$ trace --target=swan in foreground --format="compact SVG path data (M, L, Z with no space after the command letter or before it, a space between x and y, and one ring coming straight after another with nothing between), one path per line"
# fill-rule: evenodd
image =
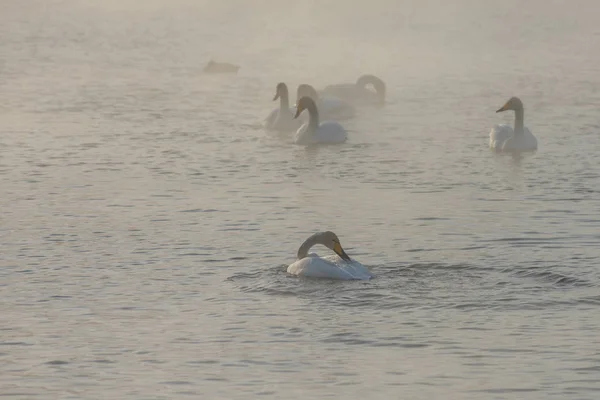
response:
M368 74L360 76L355 84L338 84L326 86L322 93L324 94L334 96L348 101L356 105L382 105L385 103L386 91L386 85L381 79L373 75ZM371 84L376 91L373 91L366 87Z
M329 144L338 144L347 141L347 134L344 128L338 122L330 121L319 123L319 114L315 103L311 97L303 97L298 101L296 113L294 118L297 118L304 110L308 110L309 116L309 122L305 123L297 130L294 142L300 145Z
M307 239L300 247L297 254L298 260L288 266L287 272L291 274L305 277L334 279L343 280L366 280L374 277L365 266L356 261L351 259L344 251L336 234L330 231L315 233ZM316 244L320 244L325 246L334 251L338 255L333 255L325 257L320 257L316 254L307 252Z
M265 128L269 130L274 130L284 132L290 132L295 131L300 127L302 123L294 117L294 110L289 108L289 95L287 85L281 81L276 87L276 93L273 99L273 101L280 99L280 107L272 111L266 119L265 122Z
M498 152L520 152L533 151L537 149L537 140L528 128L524 127L524 109L522 101L516 97L512 97L507 101L503 107L496 111L497 113L509 110L515 110L515 118L514 129L508 125L503 124L497 125L490 131L490 147Z
M221 62L217 62L212 60L210 60L204 68L202 72L209 73L237 73L240 67L236 65L228 63Z
M340 120L354 117L355 113L354 106L343 100L336 97L326 96L320 96L312 86L307 84L302 84L298 86L296 99L297 103L302 97L311 97L316 104L322 117L327 120Z

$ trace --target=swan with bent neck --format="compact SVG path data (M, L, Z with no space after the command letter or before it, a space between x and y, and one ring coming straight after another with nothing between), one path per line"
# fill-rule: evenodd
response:
M355 110L354 106L339 98L328 96L320 96L317 92L314 87L308 84L300 84L297 89L296 103L303 97L309 97L313 99L322 117L327 120L342 120L351 118L355 116Z
M359 77L355 84L336 84L327 86L322 92L323 94L335 96L350 102L355 105L382 105L385 103L386 93L386 85L381 79L371 74L366 74ZM367 86L373 86L374 91L370 90Z
M289 107L289 93L286 83L281 82L276 85L276 93L272 101L279 99L280 101L280 105L278 109L273 110L265 120L265 128L269 130L284 132L292 132L296 130L301 126L301 122L294 118L294 110Z
M339 239L336 234L330 231L326 231L313 234L300 245L297 255L298 260L289 265L287 269L288 273L299 276L315 278L321 278L343 280L365 280L374 277L365 266L349 257L342 247ZM308 253L311 248L318 244L320 244L334 251L335 255L321 257L314 253Z
M311 97L303 97L298 101L296 113L294 118L297 118L306 109L309 114L309 122L305 123L297 130L294 142L300 145L331 144L339 144L347 141L347 134L344 128L337 122L333 121L319 122L319 113L316 105L314 101Z
M529 129L524 126L524 107L522 101L517 97L512 97L501 108L496 111L497 113L512 110L515 112L515 119L514 128L504 124L497 125L490 131L490 148L498 152L524 152L537 150L537 140L533 135Z

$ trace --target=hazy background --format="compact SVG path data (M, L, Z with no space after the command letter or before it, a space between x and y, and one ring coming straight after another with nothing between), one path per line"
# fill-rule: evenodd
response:
M600 390L599 288L600 200L600 113L600 4L596 1L340 1L2 1L0 21L0 394L10 398L260 398L479 399L596 399ZM285 81L293 93L301 82L321 88L330 83L352 82L362 73L373 73L387 82L388 98L384 109L361 109L357 118L343 123L350 133L347 145L308 150L267 134L259 124L277 104L271 101L277 81ZM284 271L304 239L318 230L335 230L349 254L370 267L377 279L367 282L320 282L289 277ZM513 94L525 102L525 123L539 139L539 152L520 159L493 155L487 148L489 129L498 122L512 123L512 113L494 113ZM203 75L201 69L212 58L241 65L238 75Z

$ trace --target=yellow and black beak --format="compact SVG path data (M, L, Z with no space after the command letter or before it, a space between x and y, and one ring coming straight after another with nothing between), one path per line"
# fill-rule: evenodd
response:
M350 257L346 254L342 247L340 243L336 241L333 248L334 252L344 260L347 261L351 261Z
M278 89L273 99L273 101L277 100L280 96L279 90Z
M503 111L507 111L509 108L509 103L506 103L506 104L496 111L496 113L503 112Z

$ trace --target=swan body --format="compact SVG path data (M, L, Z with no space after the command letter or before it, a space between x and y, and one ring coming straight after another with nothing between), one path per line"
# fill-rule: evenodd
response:
M501 152L532 151L537 149L537 140L528 128L524 127L523 135L516 136L514 133L514 129L510 126L505 124L499 124L492 128L490 135L490 148L496 151Z
M322 117L327 120L342 120L351 118L355 116L355 110L354 106L339 98L330 96L320 96L312 86L307 84L302 84L298 86L296 99L297 103L301 97L311 97L317 106Z
M294 118L295 109L289 107L289 97L287 85L281 81L276 88L276 93L273 101L280 99L280 107L272 111L265 120L264 127L269 130L284 132L292 132L297 130L302 124L302 122Z
M524 152L537 150L538 145L537 140L530 130L524 126L524 108L521 100L517 97L513 97L507 101L503 107L495 112L501 112L511 110L515 110L515 128L505 124L497 125L493 127L490 133L490 148L498 152Z
M204 68L202 72L209 73L237 73L240 67L236 65L228 63L217 62L210 60Z
M367 280L372 278L373 276L366 267L357 261L351 259L345 252L341 246L340 242L335 233L328 231L314 234L307 239L300 247L298 251L298 260L288 266L287 271L289 274L306 277L342 280ZM310 248L317 244L321 244L333 250L337 254L331 256L321 257L314 253L307 254Z
M331 144L337 144L344 143L347 139L347 134L344 128L338 122L330 121L319 123L319 113L316 105L312 98L308 97L302 97L298 102L296 113L294 118L298 118L302 111L307 110L309 114L309 121L305 123L297 130L294 142L300 145Z
M385 103L386 91L386 85L381 79L373 75L367 75L360 76L355 84L336 84L325 87L322 92L323 94L337 97L347 101L355 105L382 105ZM371 90L366 86L372 85L375 91Z

